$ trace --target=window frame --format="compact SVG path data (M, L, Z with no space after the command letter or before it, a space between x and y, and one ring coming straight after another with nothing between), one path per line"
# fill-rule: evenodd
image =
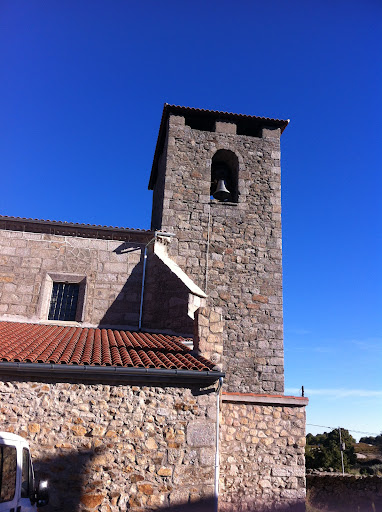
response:
M11 507L15 499L16 495L17 485L18 485L17 476L18 458L17 447L11 444L5 443L0 443L1 457L1 465L0 469L1 473L0 477L0 509L5 509L1 505L6 504L11 504ZM4 451L9 449L9 452L13 452L12 455L14 458L14 475L11 473L14 478L13 486L10 488L13 492L12 496L2 494L3 490L4 476L9 476L4 471ZM9 484L9 478L8 481Z
M72 274L66 273L55 273L47 272L44 279L40 296L39 319L51 323L55 323L76 324L84 321L85 315L87 279L85 275ZM51 303L53 288L53 283L59 283L78 284L79 288L75 320L49 320L49 314Z
M34 476L33 467L31 459L30 452L28 448L24 446L22 449L22 464L21 481L21 485L20 498L26 498L30 499L31 495L34 490ZM24 481L27 485L23 487Z

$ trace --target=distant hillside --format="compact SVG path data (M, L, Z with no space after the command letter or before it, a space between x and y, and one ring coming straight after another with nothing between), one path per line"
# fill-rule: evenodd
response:
M358 470L361 474L365 474L373 475L382 476L382 446L375 445L369 444L362 442L358 442L360 443L356 443L354 448L356 453L357 461L353 469Z

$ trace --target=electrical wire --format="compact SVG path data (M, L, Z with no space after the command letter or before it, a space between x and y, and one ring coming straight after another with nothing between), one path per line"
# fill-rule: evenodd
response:
M345 429L348 430L350 432L375 436L381 435L377 433L359 431L351 429ZM334 429L338 429L338 427L334 427L321 425L311 424L307 423L306 425L318 427L323 428ZM344 427L342 427L340 428L344 429Z

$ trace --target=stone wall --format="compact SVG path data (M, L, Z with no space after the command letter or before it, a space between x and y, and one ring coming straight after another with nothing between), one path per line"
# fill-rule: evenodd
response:
M208 293L210 308L221 308L225 322L223 368L228 370L226 384L228 390L273 393L282 393L284 388L283 359L282 302L281 222L280 149L279 130L263 130L263 137L197 130L187 126L184 117L169 115L168 132L158 170L154 193L152 227L176 233L169 248L169 254L196 284ZM222 149L233 151L238 159L238 204L221 203L210 199L211 161L216 152Z
M47 319L47 312L43 311L44 287L47 274L73 274L80 277L86 277L86 293L82 319L84 324L94 325L105 324L137 326L138 321L142 268L142 252L144 245L112 240L104 240L16 231L0 230L0 313L3 318L25 319L36 321Z
M305 497L305 458L304 454L305 438L305 411L304 407L266 405L223 401L222 408L222 421L220 434L221 448L220 480L221 484L220 497L222 504L222 510L268 510L272 507L278 506L282 507L291 506L296 510L303 509Z
M28 381L21 378L10 382L0 379L0 430L16 433L29 440L37 474L50 480L51 496L50 505L43 509L47 512L103 511L107 512L148 510L196 500L213 495L216 421L216 396L214 392L198 395L195 389L168 387L142 387L127 385L87 384L42 380Z
M200 352L204 357L213 362L221 371L222 361L223 345L222 341L224 326L224 324L220 310L211 311L210 308L202 307L195 312L194 333L194 349Z
M193 320L188 313L190 291L181 281L156 255L150 252L148 258L145 282L142 324L143 328L160 330L162 332L168 332L180 334L192 338L194 329L193 324Z
M337 512L376 512L382 510L382 478L377 476L363 476L345 475L307 475L307 491L309 504L324 510L334 510Z
M124 327L134 329L138 329L141 294L144 248L149 239L140 242L116 240L104 240L91 238L7 230L0 230L0 319L40 322L48 319L50 292L47 279L52 275L53 281L72 279L76 282L85 280L85 295L80 314L81 325L94 327L101 326ZM152 330L166 331L189 336L193 335L193 321L188 315L188 303L189 291L184 285L152 252L151 244L147 264L142 327ZM138 236L144 240L144 234Z

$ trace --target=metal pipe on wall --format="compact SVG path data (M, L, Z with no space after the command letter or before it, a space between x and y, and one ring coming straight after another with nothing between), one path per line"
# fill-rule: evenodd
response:
M219 484L220 468L220 461L219 438L219 426L220 404L220 392L222 388L223 382L223 377L220 376L218 386L216 390L216 431L215 454L215 475L214 490L215 512L218 512Z

